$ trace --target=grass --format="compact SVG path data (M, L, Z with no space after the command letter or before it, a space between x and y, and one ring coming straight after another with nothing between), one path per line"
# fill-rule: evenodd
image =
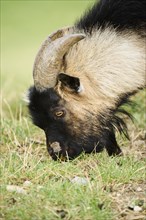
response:
M146 121L145 112L145 91L142 91L132 99L137 103L128 108L135 118L135 125L128 121L130 137L130 141L118 137L121 146L124 152L124 157L109 158L105 152L98 154L82 155L73 161L63 162L54 162L48 155L45 144L45 137L41 130L33 126L29 118L26 106L22 99L22 95L32 83L31 72L33 61L39 44L50 32L61 26L71 24L84 10L92 2L74 1L70 2L64 1L50 1L46 2L32 1L23 2L13 1L2 1L2 67L1 82L2 89L1 128L1 137L0 141L1 151L1 198L0 202L1 210L0 219L5 220L49 220L61 219L72 220L114 220L144 219L146 207L145 202L144 186L145 174L145 125ZM77 176L86 179L86 184L73 183L72 180ZM128 209L132 205L137 205L142 208L140 212ZM54 19L54 9L60 19ZM50 24L50 20L55 22ZM13 187L10 191L10 186Z
M144 159L144 132L143 121L138 123L138 128L130 126L131 132L131 142L119 138L126 156L119 158L109 158L105 152L99 154L83 155L71 162L54 162L49 156L46 150L44 135L41 131L33 126L27 115L23 110L25 107L20 105L19 110L13 112L7 102L5 104L4 109L8 108L7 117L1 117L1 183L1 219L62 219L99 219L124 219L124 216L131 216L131 212L128 211L129 204L138 203L144 200L145 160ZM72 179L76 176L86 178L87 184L83 185L72 183ZM129 109L136 117L141 118L144 113L141 109L144 109L140 101L141 108L134 112L134 109ZM10 185L13 186L18 186L25 190L26 194L16 191L10 191L6 188ZM140 220L144 218L145 205L143 203L143 213L132 213L132 218L141 216ZM134 99L138 103L140 99L144 96L144 92L140 92ZM32 184L25 186L25 181L28 181ZM140 187L141 191L136 190Z

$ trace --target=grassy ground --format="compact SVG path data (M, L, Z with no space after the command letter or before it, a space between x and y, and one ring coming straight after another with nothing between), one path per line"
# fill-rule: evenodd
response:
M32 125L27 112L25 104L22 100L22 95L32 82L31 73L33 61L38 47L42 40L52 31L62 26L71 24L84 10L93 1L42 1L44 2L36 1L2 1L2 45L1 49L2 55L2 65L1 84L2 88L1 129L1 201L0 199L1 210L0 219L11 220L49 220L61 219L72 220L114 220L118 219L125 220L144 219L146 209L144 192L145 170L145 118L145 91L140 92L132 99L137 103L128 109L135 116L135 125L128 121L130 137L130 142L119 137L119 142L124 152L124 156L120 158L109 158L105 152L95 155L83 155L71 162L56 162L51 160L47 153L45 143L45 138L43 133ZM82 177L84 182L73 182L75 177ZM135 207L140 208L136 212Z

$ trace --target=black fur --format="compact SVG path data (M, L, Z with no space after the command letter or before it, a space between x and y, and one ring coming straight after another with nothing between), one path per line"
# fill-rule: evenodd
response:
M53 90L52 88L42 92L37 91L35 87L31 87L29 90L29 102L30 100L28 107L31 117L32 120L34 124L44 130L47 129L48 125L48 121L53 120L53 115L51 115L51 107L52 109L58 106L58 101L59 103L60 98Z
M30 102L28 106L29 111L31 116L31 118L34 124L44 130L46 137L47 148L49 153L55 161L60 156L66 157L66 152L68 152L68 159L72 159L80 154L84 149L83 142L82 144L80 138L76 137L74 137L69 133L68 128L65 123L63 118L56 118L55 114L53 113L57 110L63 109L65 111L64 105L59 105L60 98L52 88L49 89L43 92L41 92L37 91L35 87L31 87L29 90L29 98ZM56 142L58 141L62 147L62 150L56 154L55 154L53 150L50 146L50 143Z
M86 32L91 32L93 29L104 28L108 26L112 26L118 30L132 29L139 32L140 29L144 29L146 26L145 27L146 21L146 0L102 0L98 2L92 7L92 8L85 13L85 14L80 20L76 22L76 26L78 29L82 29Z
M101 152L105 148L110 156L115 155L122 153L116 141L115 134L115 126L119 130L120 134L122 132L127 135L126 130L126 126L123 120L114 114L118 111L112 110L107 111L103 115L96 118L98 123L100 120L101 130L97 135L92 129L92 125L87 137L82 137L80 133L78 135L74 136L70 133L63 118L58 119L54 117L54 111L57 109L63 108L65 112L65 108L59 104L60 98L52 88L42 92L36 91L35 87L31 87L29 91L29 98L30 102L28 107L32 119L34 124L44 130L46 136L47 148L49 153L55 161L59 157L66 157L66 151L68 154L68 159L72 159L79 155L83 151L86 153L97 152ZM58 141L62 147L61 151L56 154L50 146L50 143L56 142L54 141ZM85 128L81 121L81 131ZM95 121L91 123L97 123Z

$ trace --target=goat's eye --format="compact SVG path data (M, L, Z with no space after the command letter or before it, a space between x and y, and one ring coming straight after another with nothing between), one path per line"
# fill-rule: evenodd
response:
M63 117L65 113L63 110L59 110L61 111L56 111L55 114L55 116L59 117Z

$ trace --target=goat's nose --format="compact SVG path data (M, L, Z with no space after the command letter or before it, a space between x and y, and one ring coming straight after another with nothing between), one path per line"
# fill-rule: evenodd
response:
M58 142L51 142L53 143L49 143L49 146L53 149L54 153L59 153L61 150L60 143Z
M62 155L62 152L61 147L59 142L49 142L47 146L48 151L53 160L59 160L57 159L61 160L65 160L64 159Z

